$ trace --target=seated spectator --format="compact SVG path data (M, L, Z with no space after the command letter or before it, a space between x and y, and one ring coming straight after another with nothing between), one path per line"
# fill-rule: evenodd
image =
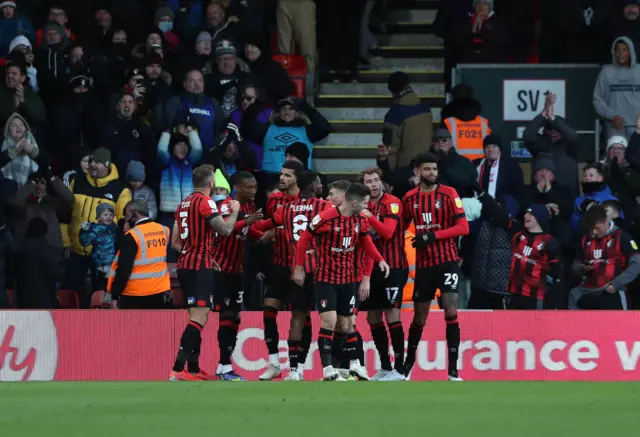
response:
M573 232L579 232L581 223L582 215L588 211L591 207L599 205L608 200L618 200L613 194L605 181L605 177L604 170L601 164L595 163L591 163L584 167L584 174L582 183L581 183L583 195L575 199L574 206L574 212L570 221Z
M438 156L439 178L439 183L453 187L461 197L465 197L468 185L472 182L476 181L478 177L476 168L468 158L461 156L453 146L451 135L447 129L439 128L434 135L434 144L431 150Z
M49 244L47 240L49 227L46 221L39 217L35 217L28 223L24 242L19 248L15 256L16 300L18 309L54 309L59 308L57 296L57 285L64 275L63 253L60 249Z
M104 126L104 132L101 144L111 152L115 166L121 173L121 178L125 180L127 167L130 161L153 162L156 144L151 128L142 121L136 114L137 108L136 100L132 94L122 93L115 114Z
M76 42L76 36L67 25L68 21L68 17L65 9L60 6L62 5L55 4L49 8L49 14L47 18L47 22L57 22L61 26L62 26L71 42ZM45 39L46 32L45 28L41 28L36 31L35 36L35 46L40 47L43 43Z
M619 200L623 210L630 211L632 218L637 205L636 196L640 194L640 175L636 169L630 164L626 157L626 151L628 143L625 137L619 136L615 136L608 139L605 158L602 163L606 179L613 195ZM636 136L635 132L631 137Z
M238 100L237 96L239 85L247 82L254 81L254 75L250 74L243 61L238 59L235 46L228 40L224 39L217 43L215 47L215 61L216 67L212 73L206 79L206 92L220 103L223 115L225 119L229 118L233 112L238 108Z
M28 180L30 175L38 171L39 167L36 161L39 153L39 149L35 139L26 120L16 113L10 116L5 125L4 138L1 148L1 152L7 152L10 161L2 167L1 171L4 177L15 181L20 186L24 185Z
M167 52L173 52L179 48L180 42L178 35L173 31L175 15L169 7L161 6L156 10L155 14L154 25L158 27L163 33L164 38L167 44Z
M91 255L93 262L93 270L94 274L92 284L93 290L105 290L106 284L106 276L116 255L116 238L117 226L114 222L115 211L112 205L105 203L99 203L96 208L96 222L91 222L87 221L82 223L79 238L80 244L84 247L92 246Z
M479 184L489 195L495 199L500 198L504 195L508 195L516 199L520 199L522 191L524 187L524 178L522 170L519 164L507 155L502 155L502 139L496 135L491 134L484 138L483 143L485 156L473 161L477 171Z
M227 17L227 13L224 6L221 1L215 0L209 3L206 7L206 13L204 25L200 30L207 31L212 37L214 41L224 38L229 39L234 43L240 43L238 24L239 20L237 16L231 16Z
M286 97L294 94L294 87L286 71L282 65L272 59L268 45L263 36L253 36L245 39L244 54L251 71L264 86L270 101L276 102Z
M264 89L258 85L247 83L240 87L238 96L239 98L239 107L231 115L231 121L242 130L242 124L243 120L254 120L258 123L264 124L268 122L273 111L267 103ZM244 138L245 143L251 148L255 156L255 163L254 168L249 168L245 167L246 170L252 171L256 168L261 168L264 150L261 143L258 143L250 139Z
M144 184L146 177L146 172L144 164L139 161L130 161L126 170L126 179L132 194L132 199L146 202L149 212L149 218L156 221L158 213L158 209L154 191Z
M31 44L27 38L19 34L10 44L9 49L9 54L6 59L6 63L14 62L20 64L24 64L26 67L29 83L35 92L39 92L38 79L38 72L34 65L35 57L32 50Z
M631 234L632 230L630 223L621 216L622 210L622 205L618 202L613 200L609 200L602 203L602 207L605 208L607 218L613 222L615 226L624 231Z
M46 120L46 114L44 105L38 94L34 92L28 81L28 77L26 68L24 64L11 63L5 67L5 81L0 87L0 124L5 124L9 117L14 113L19 113L26 121L32 125L42 125Z
M509 62L509 57L512 52L512 38L502 17L493 11L493 0L474 0L474 12L451 28L448 37L451 49L458 63L502 63Z
M563 169L556 173L555 181L560 185L566 188L573 199L580 194L578 171L578 157L579 149L577 141L578 135L576 131L568 125L563 117L556 116L554 112L554 106L556 99L555 94L551 93L546 97L544 110L530 122L523 134L525 146L534 158L534 167L536 167L536 161L544 159L552 159L556 169ZM542 134L538 133L541 128L544 130Z
M204 76L199 70L191 70L187 74L183 84L185 92L182 93L169 99L164 109L164 122L165 130L167 130L176 124L187 115L194 120L198 127L198 132L203 149L209 150L217 143L220 133L223 129L224 125L224 115L219 104L216 100L209 97L204 93Z
M9 52L9 44L17 35L23 35L27 37L31 43L35 43L35 33L31 22L24 16L18 13L16 0L4 1L0 3L0 57L5 57Z
M636 64L636 50L632 41L626 37L620 37L615 40L612 46L612 64L604 65L598 77L593 93L593 101L596 111L605 121L605 132L607 138L618 134L628 139L635 129L638 112L637 109L640 105L640 98L635 95L634 87L640 85L640 65Z
M43 29L44 33L44 41L38 49L35 57L37 69L39 73L39 82L41 89L41 94L43 99L48 106L56 104L59 98L64 94L65 82L68 78L67 76L72 46L66 31L56 20L46 23Z
M241 135L237 126L230 122L220 137L220 142L217 147L210 151L205 161L211 164L217 169L221 170L225 178L229 179L236 173L246 168L252 168L255 166L256 158L252 148L245 143Z

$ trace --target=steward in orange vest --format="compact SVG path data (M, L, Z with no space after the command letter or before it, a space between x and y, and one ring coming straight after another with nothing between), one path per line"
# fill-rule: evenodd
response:
M112 308L133 309L160 309L166 307L164 299L165 293L170 290L170 276L166 261L167 248L170 241L170 232L168 228L152 221L148 216L148 206L144 200L136 200L129 203L125 208L125 221L132 227L125 235L107 276L107 293L105 297L105 302L109 302Z
M483 139L492 132L487 119L478 115L473 119L469 121L464 121L454 117L450 117L445 119L444 123L451 135L453 144L459 154L466 157L470 160L484 157Z

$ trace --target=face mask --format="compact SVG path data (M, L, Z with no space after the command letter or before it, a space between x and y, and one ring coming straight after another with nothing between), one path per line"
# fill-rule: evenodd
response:
M583 192L586 194L589 194L600 191L605 188L604 187L604 182L582 182L581 184Z
M163 33L165 33L171 31L173 28L173 22L170 21L168 22L165 21L163 22L158 23L158 26Z
M227 197L227 196L219 194L220 195L215 195L211 198L216 202L220 202L226 199Z

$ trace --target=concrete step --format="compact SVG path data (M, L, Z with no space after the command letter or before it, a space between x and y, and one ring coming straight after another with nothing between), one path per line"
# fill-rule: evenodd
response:
M373 52L375 56L379 56L385 58L420 58L424 60L430 60L434 58L442 58L444 55L444 50L443 46L424 46L420 45L416 46L402 46L388 45L390 46L380 45Z
M317 109L330 121L339 123L344 122L366 122L381 123L388 111L389 106L383 107L330 107L318 106ZM440 122L440 113L442 105L437 106L432 106L431 109L434 122Z
M399 33L388 33L386 34L380 34L376 35L376 39L378 46L428 46L443 47L443 40L439 37L433 34L421 34Z
M442 73L444 70L444 58L438 58L425 59L415 58L394 58L377 56L371 59L371 68L375 70L401 70L406 72L435 73Z
M377 146L357 146L335 145L315 145L313 151L313 158L318 159L375 159L377 155Z
M352 94L365 95L379 95L390 96L386 80L385 83L366 83L350 84L336 83L325 83L321 84L319 94L340 95ZM420 96L442 96L445 94L444 83L412 83L413 88Z
M349 95L325 94L321 94L316 97L315 104L321 107L336 107L359 108L389 108L393 102L392 98L389 94L385 95L357 95L353 94ZM437 106L442 107L445 103L445 96L421 96L420 100L424 103L431 107Z
M392 22L417 22L432 21L436 19L437 9L391 9L388 14L388 20ZM394 1L390 3L394 3L398 0L394 0Z
M386 84L389 76L395 70L365 70L360 72L360 76L359 83L381 83ZM444 73L430 73L412 72L410 71L406 73L409 75L411 83L444 83L445 80Z
M440 0L395 0L387 2L387 8L390 10L395 10L399 9L412 10L418 9L422 10L427 9L438 10L440 4Z
M433 34L434 30L432 21L403 21L401 22L390 22L386 23L385 28L385 32L391 34L397 33L420 34Z
M313 167L315 171L322 173L358 173L364 169L376 166L376 161L374 157L373 159L313 159Z
M376 146L382 142L381 130L376 133L332 133L325 139L317 143L317 145L324 146L356 147L356 148L368 146Z

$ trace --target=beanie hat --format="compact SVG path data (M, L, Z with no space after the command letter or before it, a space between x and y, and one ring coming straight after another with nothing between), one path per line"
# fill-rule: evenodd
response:
M607 142L607 146L606 150L608 151L612 146L617 144L621 145L626 149L628 145L628 142L626 138L622 136L613 136L609 138Z
M213 39L212 35L209 32L205 31L200 31L202 32L198 33L196 40L196 44L197 44L203 41L212 41ZM234 52L235 54L235 49Z
M22 35L18 35L10 42L9 47L9 52L11 52L18 46L23 45L29 48L32 48L32 45L30 41L26 37Z
M156 10L155 15L154 23L157 25L161 18L167 16L168 16L173 20L175 19L175 15L173 11L168 7L166 6L162 6L164 7L160 7Z
M182 134L176 132L172 134L170 139L169 148L170 152L173 153L173 150L176 145L180 143L185 143L187 146L190 153L190 143L188 137Z
M164 59L162 55L155 51L153 51L145 55L144 63L145 67L147 66L156 64L162 66L164 65Z
M103 163L106 167L109 167L111 163L111 153L108 149L101 147L95 150L91 155L94 161Z
M549 157L543 156L536 160L534 164L534 173L541 169L547 169L551 171L551 172L555 174L556 172L556 166L554 161Z
M405 87L406 87L410 84L409 77L406 73L400 71L396 71L391 74L388 79L388 88L391 93L397 94L403 91Z
M60 36L63 43L68 41L69 38L66 31L62 25L55 21L48 21L43 27L43 34L46 35L49 31L53 31L57 32ZM46 44L46 41L43 43Z
M473 0L473 5L475 6L476 3L481 2L489 4L491 10L493 10L494 2L493 0Z
M300 142L293 142L285 151L285 156L290 155L296 158L301 161L305 168L307 167L310 154L308 147L304 143Z
M106 211L111 211L115 216L115 211L114 207L110 204L106 203L101 203L97 205L96 210L96 218L100 217L101 214Z
M524 211L533 215L541 228L545 231L547 230L549 225L550 219L549 213L546 208L544 204L532 204Z
M220 169L216 169L214 175L215 184L216 188L222 188L226 189L229 193L231 192L231 188L229 183Z
M474 88L467 84L458 84L451 89L451 95L453 101L472 98L474 95Z
M501 138L497 135L493 134L490 134L485 137L483 141L483 148L484 148L490 145L495 145L499 148L502 149L502 142Z
M128 181L144 181L146 176L145 171L145 167L143 163L139 161L131 160L128 165L126 172L126 177Z
M17 8L16 1L3 1L1 2L0 3L0 9L9 6L15 8Z
M216 57L220 56L229 55L236 55L236 49L234 45L228 40L224 39L217 43L215 49L215 55Z
M432 140L443 139L450 139L452 138L450 133L448 129L444 128L437 128L432 137Z
M39 217L34 217L29 221L27 229L25 233L25 238L44 238L48 233L48 224L43 218Z

